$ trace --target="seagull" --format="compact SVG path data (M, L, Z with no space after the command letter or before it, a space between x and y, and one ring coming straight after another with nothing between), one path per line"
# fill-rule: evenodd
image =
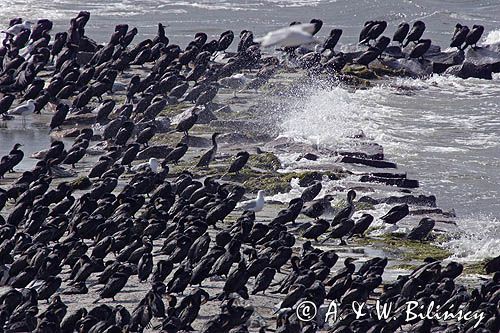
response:
M35 101L31 99L29 99L24 103L20 105L8 112L9 115L21 115L24 123L26 122L26 114L32 114L35 110Z
M256 42L260 43L262 47L269 47L279 45L282 47L294 47L306 44L317 42L313 37L312 34L315 30L315 24L311 23L306 23L304 24L298 24L283 28L273 31L269 32L263 37L255 39Z
M236 94L237 91L245 86L249 80L247 77L245 77L243 73L233 74L232 76L223 78L219 80L219 83L226 87L233 89L234 97L237 97Z
M238 208L248 211L258 212L262 210L263 209L265 200L264 199L264 192L263 190L259 190L256 199L242 202L238 205Z
M31 30L31 27L34 23L30 21L25 21L25 22L13 25L6 30L2 30L1 32L2 32L9 35L16 35L25 29Z
M148 162L146 162L136 165L130 169L133 171L142 171L148 169L149 169L155 173L159 172L158 171L159 163L158 159L154 158L150 158Z

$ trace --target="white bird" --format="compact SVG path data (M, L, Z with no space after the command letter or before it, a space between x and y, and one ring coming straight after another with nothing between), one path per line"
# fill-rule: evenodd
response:
M315 25L311 23L306 23L304 24L299 24L283 28L273 31L269 32L263 37L255 39L255 43L256 42L260 43L262 47L269 47L279 45L282 47L294 47L299 46L304 44L308 44L318 42L313 38L312 34L315 28Z
M136 165L131 168L132 171L142 171L148 169L149 169L155 173L159 172L158 171L159 163L158 159L154 158L150 158L148 162L146 162Z
M223 78L219 80L219 83L226 87L233 89L234 95L235 98L236 96L236 91L242 88L246 85L249 80L249 78L245 77L243 73L233 74L232 76Z
M265 192L263 190L259 190L256 199L242 202L237 207L244 210L258 212L262 210L265 202L264 195Z
M34 23L30 21L25 21L25 22L13 25L6 30L2 30L1 32L12 35L16 35L22 31L23 29L27 29L31 30L31 27Z
M30 99L29 100L13 109L8 112L9 115L21 115L23 119L23 123L25 123L26 119L25 118L27 114L32 114L35 110L36 105L34 100Z

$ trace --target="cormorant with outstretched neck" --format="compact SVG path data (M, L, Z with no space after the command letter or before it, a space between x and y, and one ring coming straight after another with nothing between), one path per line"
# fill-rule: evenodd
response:
M214 160L217 153L218 146L217 145L216 138L221 134L216 132L212 134L212 148L211 148L206 152L202 155L199 161L196 166L205 168L209 166L210 163Z
M347 194L347 206L338 211L333 219L332 224L333 225L338 224L341 220L345 219L349 219L351 218L353 214L355 209L353 201L354 200L356 196L356 192L353 190L349 190Z

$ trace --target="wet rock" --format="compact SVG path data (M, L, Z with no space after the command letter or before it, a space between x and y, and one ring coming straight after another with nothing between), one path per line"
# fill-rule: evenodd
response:
M427 195L421 195L417 196L413 195L406 195L402 196L391 196L386 198L378 199L373 198L369 196L363 196L357 201L361 202L365 202L370 204L375 205L382 203L393 205L391 204L401 204L405 203L409 205L421 206L436 207L436 197L433 195L425 196Z
M387 66L395 70L404 70L406 76L417 77L423 77L431 75L433 72L433 67L432 62L428 60L414 59L407 59L403 58L401 59L387 60L383 62Z
M156 133L165 133L169 131L170 131L171 127L170 128L171 123L170 118L163 116L158 116L152 121L136 123L134 130L135 133L139 133L141 131L149 125L153 125L157 126Z
M462 65L454 66L448 68L445 72L445 74L453 75L463 79L472 78L486 79L491 80L492 78L492 65L490 64L476 65L470 62L464 62Z
M378 160L367 159L349 156L342 156L339 160L339 162L348 163L360 164L377 168L397 168L397 167L396 163L386 161Z
M88 177L84 176L74 180L75 181L70 182L70 184L74 190L84 190L88 189L92 186L92 182L91 181Z
M441 53L441 47L438 45L436 45L432 44L428 50L424 55L424 58L427 58L434 55ZM403 53L408 54L410 54L413 49L415 46L415 44L414 43L410 43L409 45L403 48Z
M69 115L66 119L64 123L64 125L88 125L93 124L96 122L97 114L90 113L86 113L84 114L79 114Z
M383 183L387 185L408 188L418 188L419 184L418 180L415 180L403 178L390 178L367 175L365 175L360 178L361 183L362 182L374 182Z
M217 120L217 118L213 112L207 109L203 109L198 115L198 119L197 123L200 124L209 124L211 121L216 120Z
M484 48L477 48L476 50L469 48L466 52L465 56L465 60L477 66L487 65L491 65L492 72L496 73L500 72L500 55L499 50L494 50L494 48L486 47Z
M156 146L151 146L147 147L139 152L137 156L137 159L144 160L146 160L150 158L164 158L174 149L166 145L154 145Z
M69 129L56 130L51 132L50 135L51 137L58 138L65 138L76 137L80 134L80 130L77 128L67 128Z
M457 51L449 52L447 53L443 52L433 55L427 57L428 60L432 61L433 65L433 72L439 74L440 74L446 71L446 69L452 66L459 65L463 63L465 59L465 55L463 51L459 50Z
M360 142L356 144L356 151L353 151L352 148L341 148L336 151L336 154L343 156L358 157L356 158L379 160L383 160L384 156L383 147L379 144L372 142Z
M384 50L383 55L384 55L395 58L404 58L406 55L399 46L396 46L392 45L394 46L389 46Z
M303 155L302 155L297 158L297 161L299 161L303 159L314 161L316 161L319 157L318 155L311 153L307 153Z

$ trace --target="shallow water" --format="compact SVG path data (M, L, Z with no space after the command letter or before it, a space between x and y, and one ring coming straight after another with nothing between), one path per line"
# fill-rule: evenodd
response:
M282 134L324 145L334 144L344 136L360 130L384 146L387 158L396 162L413 177L420 180L422 188L437 195L439 206L445 209L455 209L470 237L466 242L457 242L449 245L466 256L481 253L479 257L487 256L500 246L498 237L500 214L500 177L498 173L500 162L500 123L498 116L500 97L500 78L489 81L471 79L467 80L437 76L427 80L394 80L378 88L350 93L340 88L310 89L305 99L295 104L281 128ZM389 26L385 34L391 36L400 21L424 20L427 26L425 36L446 49L455 23L485 25L485 41L491 43L500 41L500 3L496 0L487 1L395 0L332 1L310 0L187 1L119 0L78 2L67 0L44 1L38 0L3 0L0 10L0 22L5 25L9 18L20 16L28 19L49 18L55 21L54 31L65 30L71 17L81 10L90 10L91 19L87 27L87 34L99 42L107 41L114 26L120 22L138 27L140 35L136 39L151 37L155 34L157 21L167 24L167 33L172 42L185 45L197 31L202 30L215 38L223 31L249 29L257 36L295 20L306 22L312 18L321 18L326 23L318 37L324 37L333 26L344 29L340 44L356 42L363 21L370 19L388 20ZM44 126L23 128L19 123L6 125L0 122L0 154L5 154L16 141L24 143L27 154L48 146L49 142ZM410 88L403 91L395 89L398 84ZM477 251L471 250L467 244L473 244Z

